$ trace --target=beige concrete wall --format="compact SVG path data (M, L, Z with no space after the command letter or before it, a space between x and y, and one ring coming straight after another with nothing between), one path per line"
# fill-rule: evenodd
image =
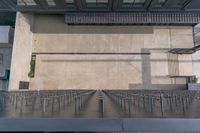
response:
M25 39L18 35L15 39L15 49L14 54L18 54L18 56L13 58L11 80L10 88L18 89L18 81L23 80L30 81L30 89L83 89L127 89L132 86L140 86L140 88L144 88L153 89L150 87L157 85L165 85L167 90L167 85L183 85L187 82L183 79L169 78L169 75L176 73L179 74L190 74L193 72L192 68L185 73L185 67L183 71L179 64L178 59L189 59L185 57L174 57L172 54L170 57L167 51L171 48L193 47L192 27L188 26L69 26L64 23L64 16L54 15L34 15L34 22L31 26L27 23L25 15L18 14L18 21L16 27L16 34L23 33L25 34ZM144 51L152 53L149 55L127 55L123 56L111 55L64 55L60 53L79 52L87 53L104 52L144 52ZM56 54L37 55L35 74L35 78L29 79L27 75L30 69L30 52L39 53L58 53ZM28 49L24 53L20 53L20 47ZM24 60L18 59L20 56L24 56L27 55ZM176 63L169 63L172 58ZM12 79L19 74L16 81ZM18 71L15 69L22 66ZM30 26L33 33L30 32Z
M169 64L168 71L170 76L175 76L179 75L179 68L178 55L176 54L170 54L169 52L168 57L168 66Z
M172 26L170 29L170 34L171 48L192 48L194 46L193 35L193 30L191 26L186 27L188 26L183 27L185 26Z
M141 77L141 62L127 61L133 59L140 59L140 56L131 56L127 57L121 56L97 56L99 57L88 55L76 55L78 56L72 55L39 55L37 57L35 78L31 80L31 89L37 88L40 89L75 89L79 88L84 89L112 89L110 88L119 89L127 89L130 83L138 84L142 84Z
M193 63L193 74L197 76L198 80L198 83L200 83L200 51L198 51L192 55Z
M193 66L192 59L192 55L180 55L178 56L179 62L179 75L182 76L192 76L193 74Z
M182 79L168 78L173 73L168 70L174 69L179 76L179 71L183 73L180 69L178 64L178 57L171 62L176 62L176 65L169 65L169 59L167 51L170 48L184 47L185 48L193 46L192 27L182 26L184 27L172 26L93 26L67 26L64 22L62 16L46 16L39 15L35 17L34 29L32 29L34 33L34 40L33 51L38 53L43 52L59 53L68 52L139 52L144 51L144 47L152 54L149 58L150 62L150 66L141 67L146 63L142 62L142 57L138 55L138 56L82 56L46 55L41 55L37 56L36 74L34 79L31 80L31 89L38 88L54 89L57 88L61 89L66 88L92 88L99 89L103 88L110 89L122 89L120 88L128 89L130 85L140 85L147 81L147 84L185 84L186 80ZM187 74L192 70L189 70ZM149 72L152 75L148 75Z
M13 48L12 58L11 65L11 69L9 86L9 90L18 90L19 88L19 81L29 81L28 74L28 73L30 70L30 63L32 51L32 47L33 35L31 31L29 30L31 29L30 27L32 24L33 16L29 14L23 14L18 12L17 15L15 29L15 34Z

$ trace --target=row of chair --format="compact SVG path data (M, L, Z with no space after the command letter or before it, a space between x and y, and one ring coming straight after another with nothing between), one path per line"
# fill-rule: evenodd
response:
M82 109L88 100L95 92L95 90L60 90L54 91L48 90L50 91L21 91L9 92L5 92L0 94L0 108L1 110L5 110L7 105L11 107L17 111L18 110L22 113L23 111L27 112L28 111L40 111L44 113L49 111L53 112L57 110L65 109L67 105L72 104L74 105L74 108L75 112L76 112Z
M161 91L157 90L153 91L141 90L104 90L104 93L118 105L127 113L131 116L132 113L136 108L152 115L161 117L165 117L169 114L170 115L176 115L180 114L185 115L186 111L190 109L190 105L191 105L194 99L200 97L199 92L195 91L169 91Z

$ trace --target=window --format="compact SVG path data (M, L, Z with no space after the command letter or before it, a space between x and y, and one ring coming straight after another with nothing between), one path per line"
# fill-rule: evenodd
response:
M86 0L86 3L94 3L94 4L98 3L101 4L99 3L107 4L108 2L108 0Z
M27 6L25 5L30 6L35 6L36 4L34 0L17 0L17 5L22 6Z
M49 7L50 6L56 6L56 4L54 0L46 0Z
M134 0L123 0L123 4L133 4L134 2Z
M135 0L134 3L137 4L144 4L146 0Z
M123 4L144 4L146 0L123 0Z
M143 6L145 4L146 0L123 0L122 6L125 7L139 6Z
M104 6L102 7L108 6L108 0L86 0L86 5L89 6Z
M74 0L65 0L66 5L69 6L73 6L71 7L75 6L75 4Z
M74 0L65 0L65 3L70 4L74 4Z

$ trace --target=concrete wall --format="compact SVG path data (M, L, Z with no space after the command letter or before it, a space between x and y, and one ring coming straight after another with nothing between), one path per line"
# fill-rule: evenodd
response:
M30 70L30 63L32 51L32 47L33 35L31 31L30 31L32 23L34 17L33 16L29 14L25 14L17 13L16 23L15 30L15 36L14 40L12 57L11 68L10 81L9 86L9 90L18 90L19 88L19 81L29 81L28 74L28 73Z
M198 51L194 54L193 55L192 57L193 61L193 70L194 76L195 74L198 79L198 83L200 83L200 51Z
M31 87L32 89L36 88L41 89L45 88L48 89L74 89L78 88L87 89L93 89L114 88L118 89L125 88L129 88L129 83L142 84L141 77L141 62L128 61L131 60L135 60L139 59L140 61L140 56L131 56L127 57L119 56L97 56L99 57L88 55L90 56L76 55L78 56L72 55L73 56L61 55L41 55L37 57L35 77L31 81Z
M193 47L192 27L188 26L69 26L64 23L64 16L54 15L38 15L32 16L24 14L24 15L18 13L17 17L15 45L12 64L11 79L10 89L18 89L18 82L21 80L26 81L30 81L30 89L74 89L78 88L87 89L121 89L136 88L151 89L162 86L163 89L169 89L173 84L173 88L185 87L186 82L185 79L169 78L169 76L175 73L179 75L189 75L193 74L193 68L189 67L186 73L180 66L181 65L178 59L182 59L185 64L187 59L192 65L191 58L184 56L177 57L176 55L172 55L166 52L171 48L188 48ZM85 53L106 52L150 52L152 55L78 55L66 55L62 54L71 52L81 52ZM38 54L36 58L35 77L31 79L28 78L28 73L30 69L30 52L37 53L47 53L45 54ZM27 50L21 54L22 49ZM18 36L23 33L26 36ZM19 57L26 57L23 60ZM33 22L30 27L30 21ZM18 53L18 57L14 56ZM17 80L13 79L17 76Z

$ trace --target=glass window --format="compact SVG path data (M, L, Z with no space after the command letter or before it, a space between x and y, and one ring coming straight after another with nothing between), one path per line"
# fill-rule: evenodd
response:
M34 0L17 0L17 5L22 6L28 5L29 6L35 6L36 4Z
M94 4L98 3L102 3L107 4L108 2L108 0L86 0L86 3L94 3Z
M23 6L21 5L26 5L24 1L25 0L17 0L17 5Z
M124 5L126 3L131 3L131 4L135 1L133 0L123 0Z
M144 4L146 0L135 0L134 3L137 4Z
M146 0L123 0L123 3L122 3L124 7L128 7L137 6L143 6L145 4Z
M123 0L123 4L144 4L146 0Z
M75 1L73 0L65 0L65 2L66 6L73 7L75 6Z
M65 0L65 3L70 4L74 4L74 0Z
M46 0L48 4L48 6L56 6L56 4L54 0Z
M108 6L108 0L86 0L86 5L89 6L104 6L102 7Z

